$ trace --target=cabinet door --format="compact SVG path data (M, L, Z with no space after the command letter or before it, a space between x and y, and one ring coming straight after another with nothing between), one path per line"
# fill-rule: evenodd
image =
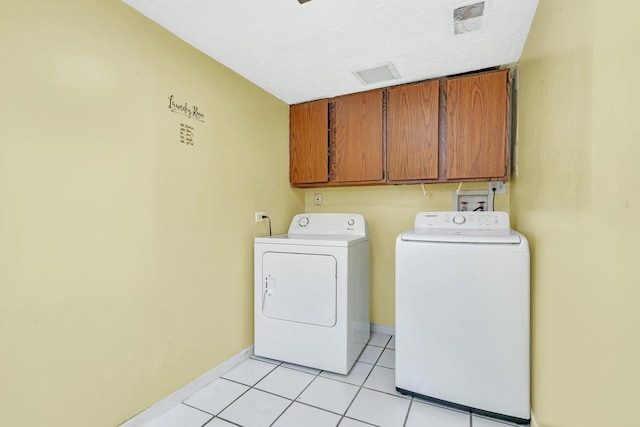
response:
M328 101L327 99L290 106L290 184L320 183L328 182Z
M332 173L336 183L352 182L384 182L383 98L383 89L369 92L355 94L337 98L333 102L333 137L331 142L332 154Z
M508 70L450 79L446 84L446 178L452 180L474 178L506 178L508 174L508 129L507 125L508 109Z
M396 87L388 89L387 110L387 137L388 181L429 180L438 179L438 158L439 80Z

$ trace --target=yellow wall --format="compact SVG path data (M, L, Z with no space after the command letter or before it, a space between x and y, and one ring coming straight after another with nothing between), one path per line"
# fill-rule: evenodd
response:
M607 2L598 0L541 0L520 63L519 126L519 174L511 186L511 217L517 228L530 238L532 253L532 367L533 410L540 427L638 426L637 402L640 379L640 270L637 259L638 251L640 201L635 187L640 180L640 131L638 125L640 113L640 55L640 4L636 1Z
M252 237L267 234L266 224L254 224L253 211L262 210L274 217L274 232L284 232L291 217L304 209L304 192L288 186L288 106L177 39L120 1L86 0L31 1L3 0L0 16L1 90L0 111L0 412L3 426L112 426L119 424L253 343L252 288L253 284ZM169 112L168 97L173 94L182 103L196 104L205 116L203 124ZM179 143L180 122L194 126L195 146Z
M356 213L364 215L368 223L371 239L371 323L389 326L395 326L395 238L403 231L413 228L416 213L423 211L434 211L451 210L453 193L458 188L458 184L426 184L427 194L425 198L421 185L397 185L309 189L305 190L305 208L307 212L335 212ZM496 209L509 212L509 184L506 185L506 195L496 195ZM462 190L487 189L488 183L464 183ZM318 192L322 193L323 206L314 206L314 195Z

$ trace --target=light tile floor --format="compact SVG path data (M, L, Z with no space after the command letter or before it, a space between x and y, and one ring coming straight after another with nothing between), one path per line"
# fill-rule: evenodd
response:
M190 397L145 427L227 427L231 426L252 427L368 427L372 426L387 427L508 427L513 425L434 405L414 397L401 395L395 391L395 337L379 333L372 333L369 343L348 375L343 375L257 357L251 357L215 381L199 390Z

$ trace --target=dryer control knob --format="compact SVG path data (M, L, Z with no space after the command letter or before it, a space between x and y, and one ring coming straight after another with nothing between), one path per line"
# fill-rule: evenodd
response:
M466 218L462 215L457 215L453 217L453 222L458 225L464 224L466 222Z
M351 226L353 226L355 224L355 220L353 219L349 219L348 221L348 225Z
M306 227L309 223L309 218L305 216L306 217L301 217L298 222L298 225L301 227Z

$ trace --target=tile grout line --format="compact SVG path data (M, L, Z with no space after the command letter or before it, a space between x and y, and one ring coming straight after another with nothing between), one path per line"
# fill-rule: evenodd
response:
M378 357L377 357L375 362L360 386L359 386L358 390L352 399L350 403L344 412L344 413L340 419L338 425L340 424L345 417L347 413L364 387L364 385L368 379L371 375L378 361L382 355L382 351ZM358 421L362 421L364 420L359 420L355 418L354 419ZM383 352L386 347L382 347L383 348ZM389 338L388 342L392 338ZM375 346L379 348L381 348L379 346ZM366 362L361 362L364 363Z
M212 414L199 408L193 406L185 403L185 401L180 402L183 404L208 414L213 415L213 418L205 423L205 425L212 421L213 419L218 418L228 422L232 422L218 416L220 414L232 405L251 390L255 387L231 379L225 378L222 376L218 379L223 379L249 388L242 393L226 406L216 414ZM271 363L276 366L268 372L259 379L255 384L259 382L280 366L282 362L277 363L279 364L275 364ZM191 396L190 397L184 400L188 400ZM269 363L268 361L263 363ZM252 360L257 360L256 358ZM247 360L251 359L251 357L248 359ZM238 424L232 423L236 425Z
M405 413L405 418L403 423L403 427L406 427L411 409L414 401L413 396L410 400L409 408L408 409L406 415Z
M184 402L180 402L180 404L196 410L200 412L204 413L213 417L217 416L216 415L209 412L200 408L193 406ZM208 423L210 420L207 421L207 422Z
M304 391L312 384L322 371L320 370L319 372L315 374L314 378L303 388L291 402L276 418L269 426L273 426L284 414L297 400ZM293 369L291 369L296 371L297 372L304 372ZM283 366L283 368L290 369L288 368L287 368ZM309 374L308 371L307 374Z
M236 423L229 420L228 419L216 416L210 420L203 426L201 427L206 427L207 424L211 423L216 419L218 419L237 427L244 427L241 425Z

